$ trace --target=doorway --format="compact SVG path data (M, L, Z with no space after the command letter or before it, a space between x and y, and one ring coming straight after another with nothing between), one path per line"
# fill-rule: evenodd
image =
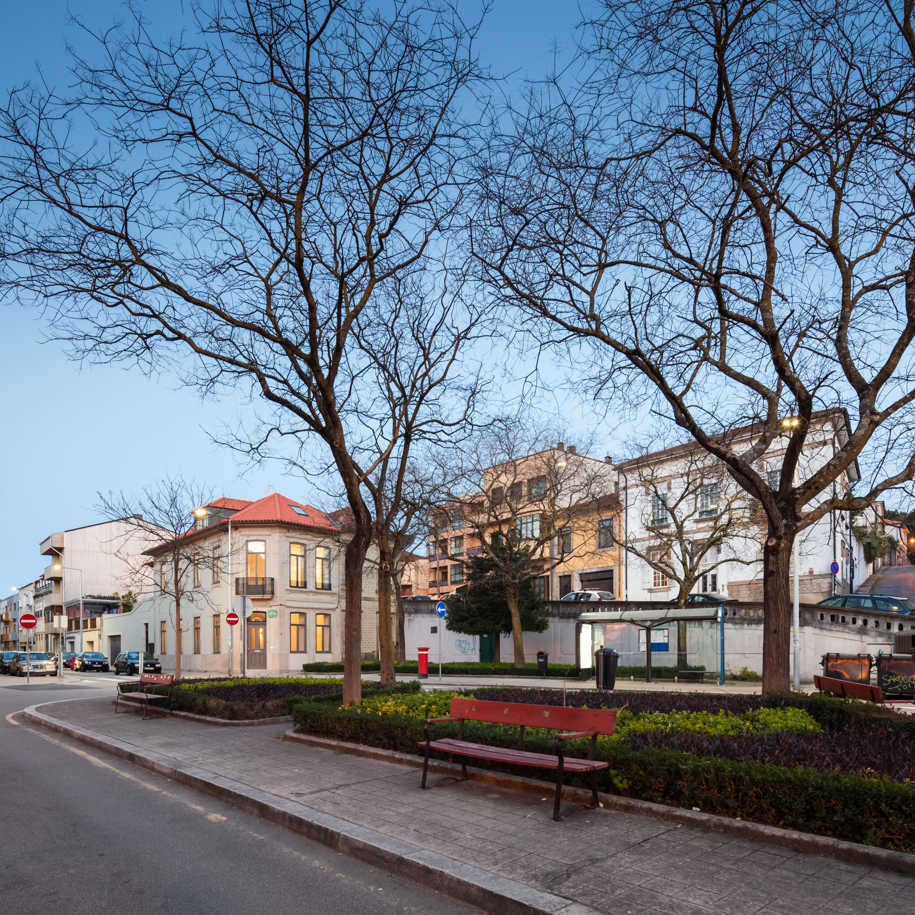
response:
M109 636L109 663L113 666L115 659L121 651L121 635L116 635L114 636Z
M495 652L494 647L495 637L491 634L482 634L479 636L480 642L480 662L485 663L493 663Z
M247 622L247 652L246 663L247 669L266 669L267 665L266 656L266 611L257 611L250 613Z

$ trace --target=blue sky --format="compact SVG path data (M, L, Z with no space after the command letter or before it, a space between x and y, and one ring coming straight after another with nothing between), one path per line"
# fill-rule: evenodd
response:
M207 434L245 414L245 405L226 401L206 403L194 392L179 388L171 377L148 378L119 366L80 365L68 359L60 345L40 342L47 329L41 316L24 304L0 309L0 407L4 421L0 479L0 594L36 577L48 563L38 552L38 543L51 532L99 521L96 492L112 490L136 491L146 483L177 473L211 486L219 494L258 499L271 487L302 500L326 505L326 498L301 481L286 479L278 466L245 469L242 459L211 443ZM65 50L68 43L80 48L81 36L68 21L71 13L99 26L118 19L122 4L85 0L32 0L28 3L6 4L0 39L0 86L4 94L13 86L36 80L39 66L50 84L67 83ZM554 46L567 53L574 45L573 27L579 16L575 3L540 0L496 0L479 45L482 59L503 71L518 71L536 78L551 67ZM179 2L140 3L140 7L161 25L183 7Z

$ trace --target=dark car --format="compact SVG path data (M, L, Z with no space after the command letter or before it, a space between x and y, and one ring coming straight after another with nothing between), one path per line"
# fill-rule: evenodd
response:
M77 656L77 653L73 652L63 652L63 666L67 668L72 669L74 660Z
M9 650L0 653L0 673L5 674L10 673L9 666L13 658L20 652Z
M55 675L57 671L57 664L55 656L42 652L17 652L10 663L9 673L19 676L26 676L28 672L33 676Z
M818 602L818 606L863 611L891 612L906 615L912 614L915 610L906 598L888 595L866 594L839 594L825 599Z
M724 595L711 592L702 592L689 594L686 601L687 606L698 604L705 604L714 603L718 604L725 603L736 603L735 600Z
M139 670L139 651L129 651L118 654L114 662L113 668L116 675L123 673L130 675L136 675ZM143 672L148 673L154 672L161 673L161 664L158 659L147 653L144 655L143 666Z
M90 651L83 653L75 658L73 662L73 669L85 670L109 671L109 664L107 659L103 653Z

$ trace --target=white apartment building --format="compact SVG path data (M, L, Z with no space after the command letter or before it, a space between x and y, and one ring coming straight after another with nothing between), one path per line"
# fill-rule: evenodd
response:
M705 556L707 566L692 591L717 592L739 600L762 600L762 565L766 521L747 495L722 467L692 442L638 457L619 464L624 535L640 553L665 550L671 545L666 531L681 523L687 540L704 541L727 508L742 521L734 523L729 534ZM862 528L882 529L881 503L852 519L847 512L831 512L799 534L797 549L800 601L813 603L833 593L851 591L880 565L881 559L868 560L854 530ZM822 465L847 433L845 415L837 411L815 417L797 470L800 480ZM676 582L629 550L624 557L625 590L630 600L674 600L677 596ZM776 486L787 438L777 440L759 463L759 469ZM844 491L857 482L857 467L836 483ZM751 441L752 427L732 433ZM831 563L838 562L838 574L832 575Z
M284 675L302 673L303 662L342 661L344 633L344 551L348 538L344 513L328 514L275 492L255 502L223 498L202 507L194 526L182 539L182 552L190 558L181 590L181 674ZM174 585L169 581L172 544L166 543L147 550L157 587L129 613L104 618L102 649L112 660L119 651L143 649L158 656L165 671L176 667L176 623ZM363 586L363 655L373 655L377 649L377 556L373 547L365 567ZM230 627L225 617L233 609L241 621Z
M51 534L40 543L40 553L48 558L49 564L32 586L33 610L39 621L33 633L33 645L40 650L100 650L99 620L103 615L120 611L120 596L131 590L138 592L136 573L139 558L150 545L150 539L126 518L87 525Z

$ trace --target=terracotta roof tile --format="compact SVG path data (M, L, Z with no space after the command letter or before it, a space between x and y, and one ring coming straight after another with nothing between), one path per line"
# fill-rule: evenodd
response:
M325 513L313 507L299 503L279 493L273 493L244 507L232 516L232 523L282 523L337 532L340 528Z
M224 497L211 502L207 504L214 508L221 508L238 511L252 504L250 501Z

